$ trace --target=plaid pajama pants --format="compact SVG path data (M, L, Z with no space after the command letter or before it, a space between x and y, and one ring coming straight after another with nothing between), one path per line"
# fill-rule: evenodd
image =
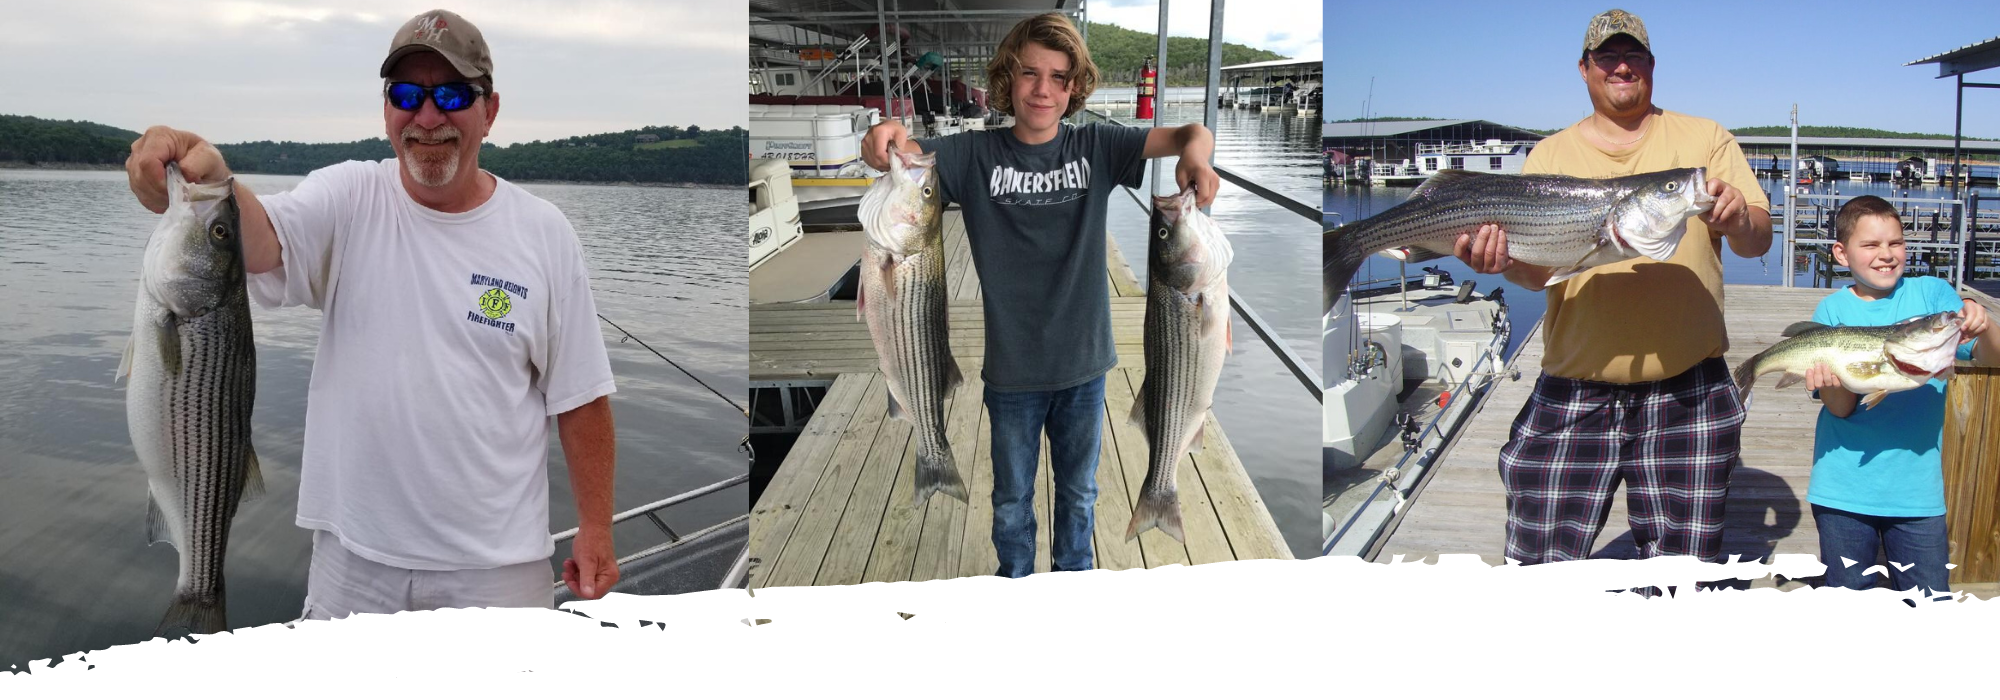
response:
M1512 426L1509 441L1499 453L1499 471L1508 493L1506 557L1527 564L1586 559L1607 518L1618 483L1626 483L1630 526L1642 557L1692 555L1711 562L1719 559L1729 478L1738 457L1740 430L1745 414L1726 363L1712 357L1676 377L1638 384L1610 384L1543 375Z

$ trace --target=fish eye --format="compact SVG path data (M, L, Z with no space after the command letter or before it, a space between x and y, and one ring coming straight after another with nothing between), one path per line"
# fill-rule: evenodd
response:
M1157 234L1160 239L1164 240L1168 238L1170 234L1170 228L1163 227L1158 230Z
M932 196L933 192L933 188L929 187L924 187L921 193L923 197L928 197Z
M1665 185L1665 189L1669 192L1676 192L1679 188L1679 183L1675 182L1670 182Z
M219 241L227 239L227 229L223 224L217 223L212 226L209 231L210 235L215 239Z

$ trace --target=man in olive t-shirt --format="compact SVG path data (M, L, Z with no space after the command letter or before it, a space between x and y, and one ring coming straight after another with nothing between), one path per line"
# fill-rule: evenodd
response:
M1758 257L1772 246L1769 204L1732 135L1713 121L1660 109L1651 100L1654 60L1643 23L1629 12L1611 10L1592 18L1577 67L1593 101L1594 113L1536 145L1523 172L1605 178L1687 167L1707 167L1709 193L1718 198L1713 210L1692 221L1674 257L1662 262L1643 258L1597 267L1547 288L1543 372L1498 458L1508 495L1507 558L1527 564L1588 558L1619 482L1627 485L1630 524L1641 556L1691 555L1712 561L1719 558L1729 477L1738 455L1743 409L1722 356L1727 349L1720 254L1723 238L1738 256ZM1550 271L1508 258L1504 232L1491 225L1459 240L1457 254L1479 273L1498 273L1532 291L1543 289Z

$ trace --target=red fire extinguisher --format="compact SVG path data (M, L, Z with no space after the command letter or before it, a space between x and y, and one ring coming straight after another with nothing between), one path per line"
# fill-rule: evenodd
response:
M1156 93L1156 86L1157 74L1150 57L1145 60L1137 87L1137 119L1154 119L1154 97Z

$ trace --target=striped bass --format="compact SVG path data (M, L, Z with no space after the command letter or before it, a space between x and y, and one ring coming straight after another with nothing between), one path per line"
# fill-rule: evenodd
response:
M869 242L861 265L857 315L866 320L889 392L889 415L914 423L917 442L914 502L920 506L939 491L965 502L967 493L945 433L945 399L963 380L948 343L945 267L942 225L943 206L934 155L898 153L890 159L890 171L870 186L857 206Z
M1499 224L1506 234L1508 256L1517 261L1552 268L1549 286L1567 279L1586 269L1642 256L1663 262L1674 254L1689 218L1711 210L1716 199L1707 193L1704 168L1685 168L1610 179L1590 179L1551 175L1501 175L1459 170L1440 171L1413 191L1408 200L1375 216L1325 231L1323 239L1324 305L1328 311L1343 296L1356 271L1370 254L1387 251L1400 260L1416 262L1452 255L1456 238L1487 224Z
M1149 465L1127 532L1128 540L1156 527L1180 542L1184 540L1175 469L1185 454L1201 447L1204 422L1208 417L1225 355L1231 351L1230 303L1226 275L1234 251L1212 219L1197 208L1194 192L1154 198L1148 249L1148 294L1144 330L1145 378L1134 404L1131 421L1142 428L1149 443Z
M1781 341L1739 365L1734 374L1740 397L1746 401L1758 377L1768 373L1784 372L1776 387L1781 389L1804 380L1805 373L1818 363L1826 363L1845 389L1861 397L1860 404L1871 409L1889 393L1919 388L1934 378L1949 378L1955 370L1956 353L1961 337L1961 318L1957 312L1942 312L1886 326L1828 326L1812 322L1800 322L1786 328Z
M249 435L255 388L255 353L232 180L207 185L185 182L176 164L166 168L169 204L160 223L148 239L142 263L133 330L117 375L127 380L127 419L135 450L147 476L150 496L146 530L150 542L170 542L179 553L179 573L172 602L155 634L178 628L204 634L227 630L223 563L231 524L241 498L261 491L261 479Z

